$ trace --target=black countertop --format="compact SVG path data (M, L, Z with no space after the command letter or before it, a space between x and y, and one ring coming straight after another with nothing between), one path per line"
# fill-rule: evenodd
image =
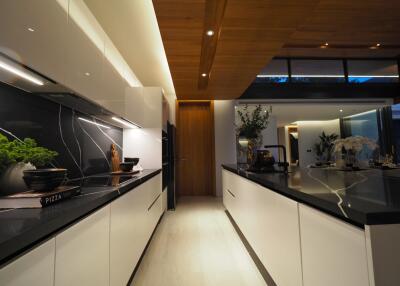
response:
M108 186L82 187L79 195L68 200L40 209L12 209L0 210L0 265L6 262L34 246L38 243L45 240L57 232L67 227L133 189L161 172L161 170L145 170L130 179L117 186ZM95 176L90 178L97 178Z
M400 223L400 170L389 170L385 171L376 169L371 169L351 172L332 169L290 167L289 174L277 173L256 173L248 172L240 168L236 165L222 165L224 169L228 170L274 191L287 197L315 208L360 227L366 225L389 224Z

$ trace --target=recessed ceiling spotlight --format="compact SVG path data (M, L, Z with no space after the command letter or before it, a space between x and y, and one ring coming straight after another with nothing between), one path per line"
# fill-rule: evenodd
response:
M329 43L327 42L323 45L328 46L329 46Z
M211 36L210 37L214 35L214 31L213 30L209 30L206 32L207 36Z
M343 109L340 109L339 112L343 112Z
M382 44L378 43L377 42L376 47L380 47L381 45Z
M34 29L30 27L29 26L28 31L33 32L36 30Z
M201 75L202 77L206 77L208 75L206 73L202 73Z
M90 76L90 73L89 72L85 72L86 77L87 76Z

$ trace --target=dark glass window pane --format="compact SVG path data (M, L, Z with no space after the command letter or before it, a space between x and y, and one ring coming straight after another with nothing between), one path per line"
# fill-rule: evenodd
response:
M321 82L319 83L330 82L344 82L345 80L343 66L343 62L340 60L315 60L300 59L291 61L292 77L293 82L310 83Z
M397 63L395 60L349 60L348 63L349 78L349 82L354 83L385 83L398 82L399 79Z
M287 60L283 59L273 59L263 69L257 77L255 82L262 83L284 83L288 82L288 71Z
M366 137L371 139L378 144L380 143L379 137L379 133L377 115L377 110L372 110L370 111L361 113L349 116L343 118L343 134L345 138L351 136L361 136ZM364 146L364 149L360 152L359 157L360 160L366 160L375 157L374 151L371 150Z

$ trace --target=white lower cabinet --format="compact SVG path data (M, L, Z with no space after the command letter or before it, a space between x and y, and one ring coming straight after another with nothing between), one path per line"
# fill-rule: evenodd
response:
M0 285L15 286L31 285L36 286L69 286L73 285L98 286L119 286L126 285L142 254L164 210L161 186L161 173L116 199L111 203L76 223L41 245L14 261L0 269Z
M55 286L85 285L86 286L109 286L109 245L110 223L110 205L108 205L90 215L56 236L56 250L55 273Z
M278 194L246 179L224 170L223 176L224 192L224 203L242 232L277 285L282 286L298 286L302 284L300 243L298 216L298 207L296 202Z
M147 244L150 237L162 212L161 183L161 175L157 175L128 193L115 200L111 205L110 250L110 286L119 286L126 285Z
M309 207L299 204L303 271L304 286L368 286L369 285L366 245L365 235L363 230Z
M126 285L143 251L148 239L147 228L147 200L148 194L142 185L119 198L111 204L111 221L110 244L110 286Z
M27 285L34 286L53 286L54 280L54 269L55 247L55 240L54 238L37 247L31 251L4 267L0 271L0 285L15 286L23 286Z

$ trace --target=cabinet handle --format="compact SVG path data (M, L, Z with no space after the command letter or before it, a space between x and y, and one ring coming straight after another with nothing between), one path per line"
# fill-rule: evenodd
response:
M148 211L150 211L150 210L159 198L161 195L160 193L156 198L151 204L148 208Z
M236 196L228 189L226 190L230 193L232 197L236 198Z

